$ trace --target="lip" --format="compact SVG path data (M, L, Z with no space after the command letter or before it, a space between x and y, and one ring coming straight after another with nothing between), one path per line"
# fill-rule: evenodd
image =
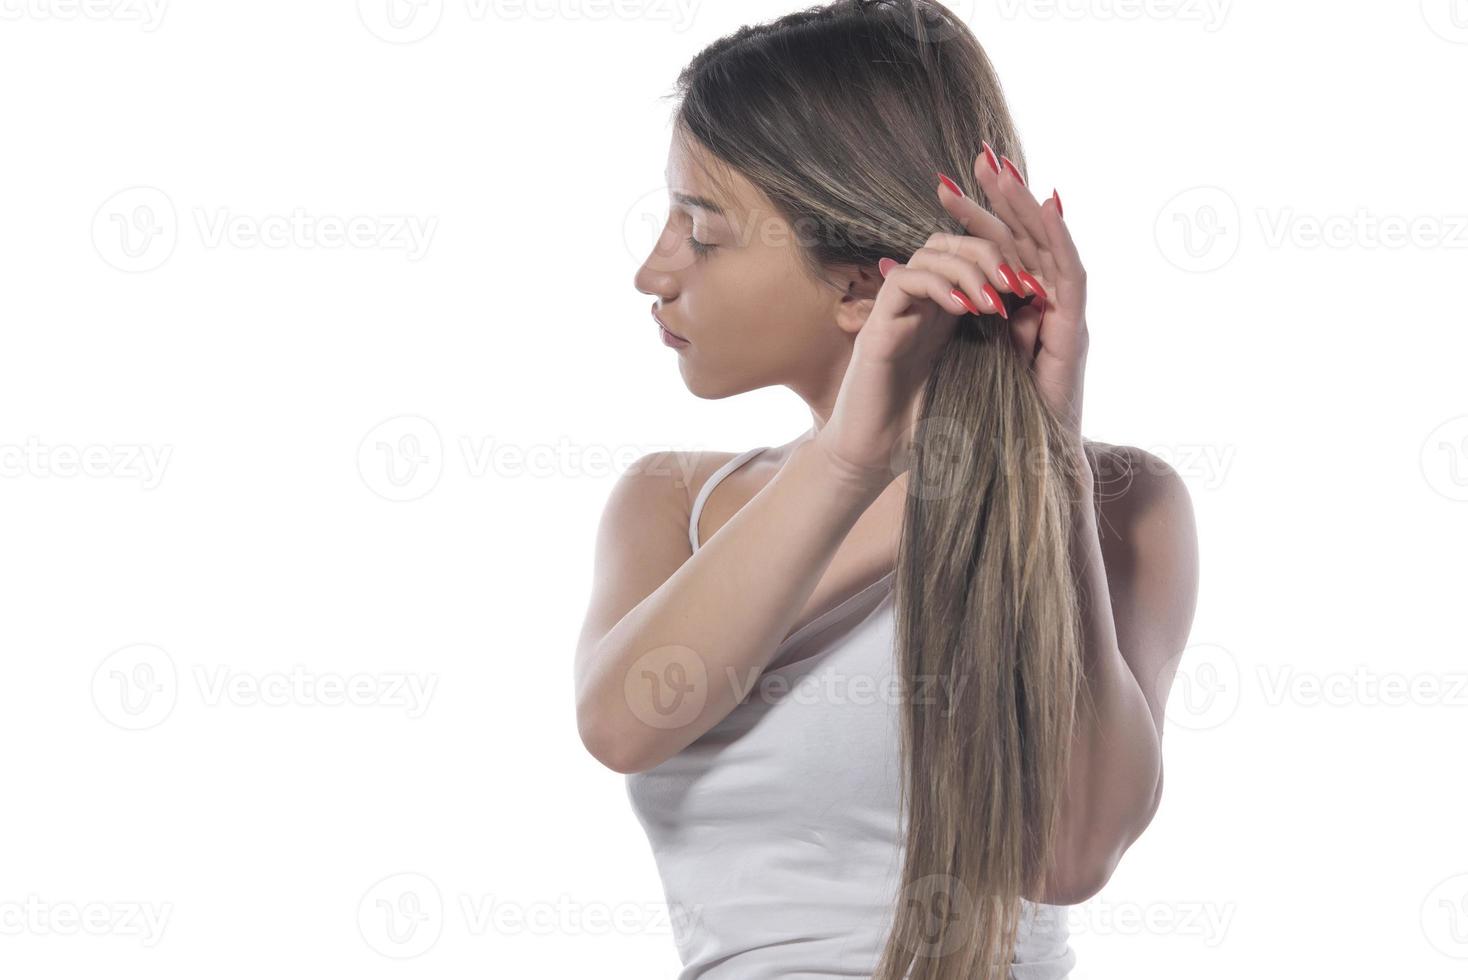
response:
M658 315L656 305L652 309L652 315L654 319L660 327L662 340L670 346L679 347L688 346L691 342L686 338L671 332L666 326Z

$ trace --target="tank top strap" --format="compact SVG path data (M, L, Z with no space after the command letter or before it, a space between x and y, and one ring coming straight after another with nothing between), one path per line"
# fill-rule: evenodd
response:
M708 497L716 486L729 474L760 453L770 447L760 446L739 453L723 464L708 478L698 492L692 505L689 524L689 539L692 550L697 551L700 546L698 535L698 523L702 509Z

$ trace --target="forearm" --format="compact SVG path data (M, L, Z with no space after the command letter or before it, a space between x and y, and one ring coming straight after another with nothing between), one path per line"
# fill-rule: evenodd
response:
M1060 825L1060 842L1054 874L1075 901L1082 901L1101 888L1123 852L1141 833L1151 816L1162 763L1157 726L1138 677L1119 647L1092 494L1095 476L1082 455L1085 494L1074 515L1073 542L1080 606L1084 671Z
M613 745L628 770L643 770L666 760L705 733L743 700L790 630L850 529L880 493L882 488L859 486L844 478L829 463L820 446L809 441L797 447L773 479L651 594L629 611L605 636L592 657L583 710L590 711L605 744Z

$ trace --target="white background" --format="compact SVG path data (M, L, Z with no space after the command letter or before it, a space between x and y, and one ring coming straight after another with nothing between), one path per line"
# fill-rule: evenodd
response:
M742 25L796 9L787 2L442 0L394 29L381 3L0 0L3 335L0 345L0 583L5 627L0 709L8 788L0 813L0 975L17 976L673 977L678 965L651 856L618 776L586 755L575 730L570 673L602 503L622 468L656 448L735 450L786 441L810 424L804 405L782 389L711 403L689 395L632 282L663 201L671 84L698 48ZM1468 90L1468 2L958 1L997 66L1042 192L1058 186L1091 278L1087 436L1152 450L1186 477L1199 521L1202 567L1200 606L1169 714L1162 810L1103 893L1071 916L1078 978L1363 975L1459 978L1468 962L1468 850L1461 748L1468 711L1462 619L1468 516L1468 401L1462 292L1468 237L1461 96ZM417 898L417 929L390 934L384 910ZM324 248L320 236L355 218L352 242Z

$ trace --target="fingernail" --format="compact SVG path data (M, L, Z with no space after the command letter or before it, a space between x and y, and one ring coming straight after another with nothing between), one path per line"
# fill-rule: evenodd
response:
M1064 210L1058 191L1052 190L1052 196L1057 207L1058 212L1063 219L1064 215Z
M968 296L955 287L950 294L957 300L973 315L982 315L982 311L978 308Z
M986 296L995 308L995 312L1007 320L1009 316L1003 302L1001 297L991 284L985 283L982 290Z
M878 263L879 271L883 278L887 278L891 271L900 264L892 259L883 257Z
M1023 177L1014 164L1007 157L1001 156L1001 161L1006 169L1023 185L1027 185Z
M1007 263L1002 263L997 267L997 271L1003 281L1006 288L1010 291L1023 296L1023 288L1014 271Z
M961 198L966 196L961 188L952 179L942 172L938 172L937 176L944 186L957 196Z
M995 174L1000 174L1000 166L994 151L987 141L982 142L985 159Z
M1020 279L1031 292L1033 295L1037 295L1042 300L1047 299L1048 295L1038 281L1030 273L1021 270L1018 274Z

